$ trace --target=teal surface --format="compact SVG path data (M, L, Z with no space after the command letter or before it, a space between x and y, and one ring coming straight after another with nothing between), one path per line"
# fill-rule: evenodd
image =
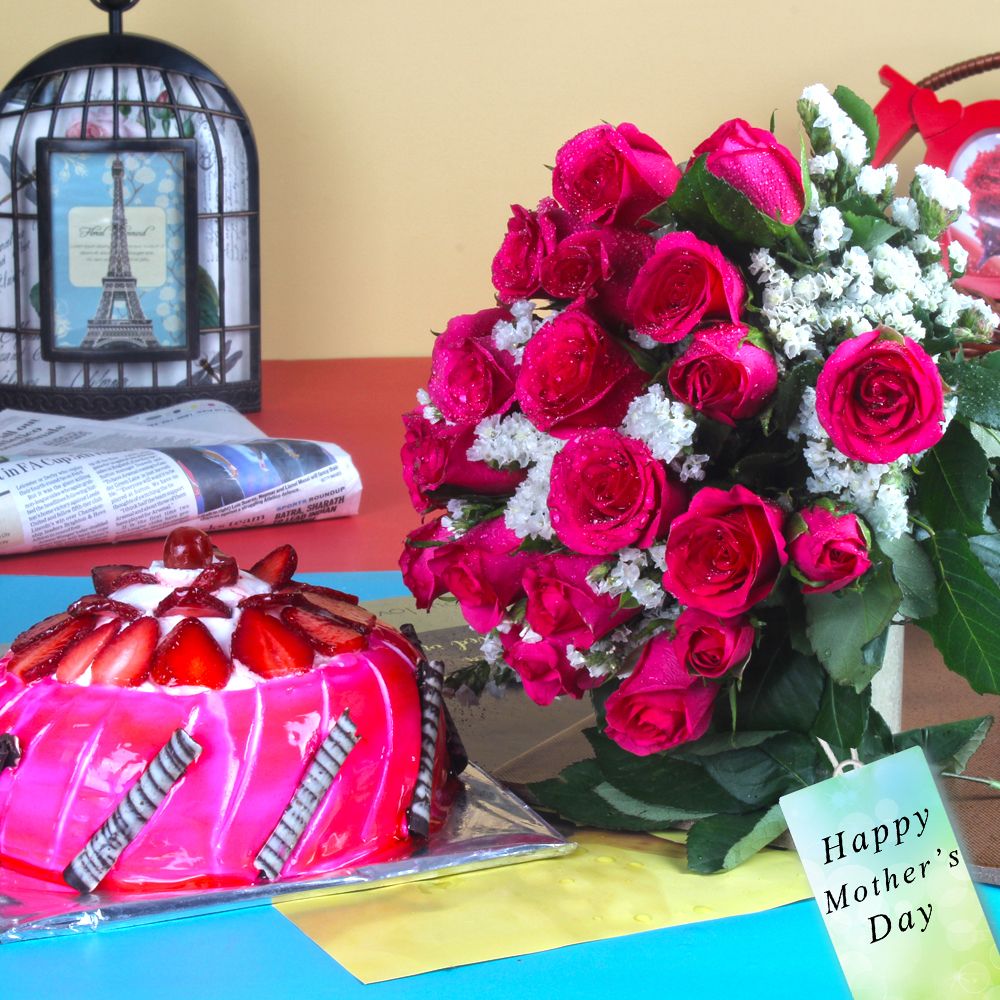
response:
M656 931L365 986L359 983L276 911L267 906L130 928L0 945L0 997L16 1000L99 1000L118 996L136 1000L301 1000L392 1000L415 997L487 1000L641 997L709 998L851 1000L814 900L751 916L730 918ZM5 641L26 625L65 606L90 586L80 579L0 576L0 635ZM352 591L368 601L403 593L398 572L342 574L303 574L309 581ZM983 903L995 929L1000 919L1000 888L982 887Z

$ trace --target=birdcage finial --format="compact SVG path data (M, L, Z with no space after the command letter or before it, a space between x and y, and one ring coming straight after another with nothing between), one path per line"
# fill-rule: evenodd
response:
M122 16L123 12L135 6L140 0L91 0L94 5L109 14L109 32L113 34L122 34Z

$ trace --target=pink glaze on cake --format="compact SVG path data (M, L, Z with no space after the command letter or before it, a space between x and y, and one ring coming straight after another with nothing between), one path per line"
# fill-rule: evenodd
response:
M100 887L138 889L248 885L259 879L254 860L276 826L320 744L346 708L359 738L282 869L282 878L314 876L408 851L407 813L416 784L421 748L421 705L416 679L416 653L406 639L381 622L366 636L366 649L322 657L308 671L214 689L62 682L50 675L29 683L6 668L12 657L0 660L0 731L15 734L24 754L15 767L0 771L0 865L62 885L66 867L107 819L174 731L182 727L203 750L119 857ZM443 724L438 735L435 766L435 813L440 817L447 762Z

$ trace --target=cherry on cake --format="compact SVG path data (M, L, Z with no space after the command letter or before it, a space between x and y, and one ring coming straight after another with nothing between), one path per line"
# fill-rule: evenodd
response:
M296 551L285 544L247 570L217 550L204 532L183 526L166 538L163 560L146 567L107 565L93 569L94 591L18 635L0 666L0 736L9 750L0 762L0 865L84 893L100 888L135 890L236 886L267 880L311 877L405 854L443 819L451 787L439 664L427 664L415 644L339 591L295 580Z

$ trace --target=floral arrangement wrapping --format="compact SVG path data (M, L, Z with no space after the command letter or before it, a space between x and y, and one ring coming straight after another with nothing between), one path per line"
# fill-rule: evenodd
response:
M556 153L551 192L533 211L515 205L492 269L498 307L452 319L435 341L429 384L405 419L403 468L414 505L427 518L407 539L400 566L420 608L450 594L483 640L482 662L453 679L467 693L516 681L541 705L561 696L593 698L598 725L587 733L595 756L532 788L540 801L575 822L632 831L689 823L689 865L704 873L736 865L784 831L778 796L831 775L823 740L839 755L871 760L918 743L939 770L960 771L989 728L988 717L894 735L871 703L871 680L882 664L890 625L913 620L930 633L948 665L979 691L1000 691L1000 390L1000 356L986 350L998 321L986 303L953 289L967 254L941 235L969 204L966 189L936 168L919 167L907 195L897 196L898 168L869 165L879 135L873 111L848 89L811 86L797 103L808 144L797 157L764 129L729 120L697 147L682 170L656 141L631 124L594 126L571 139Z

